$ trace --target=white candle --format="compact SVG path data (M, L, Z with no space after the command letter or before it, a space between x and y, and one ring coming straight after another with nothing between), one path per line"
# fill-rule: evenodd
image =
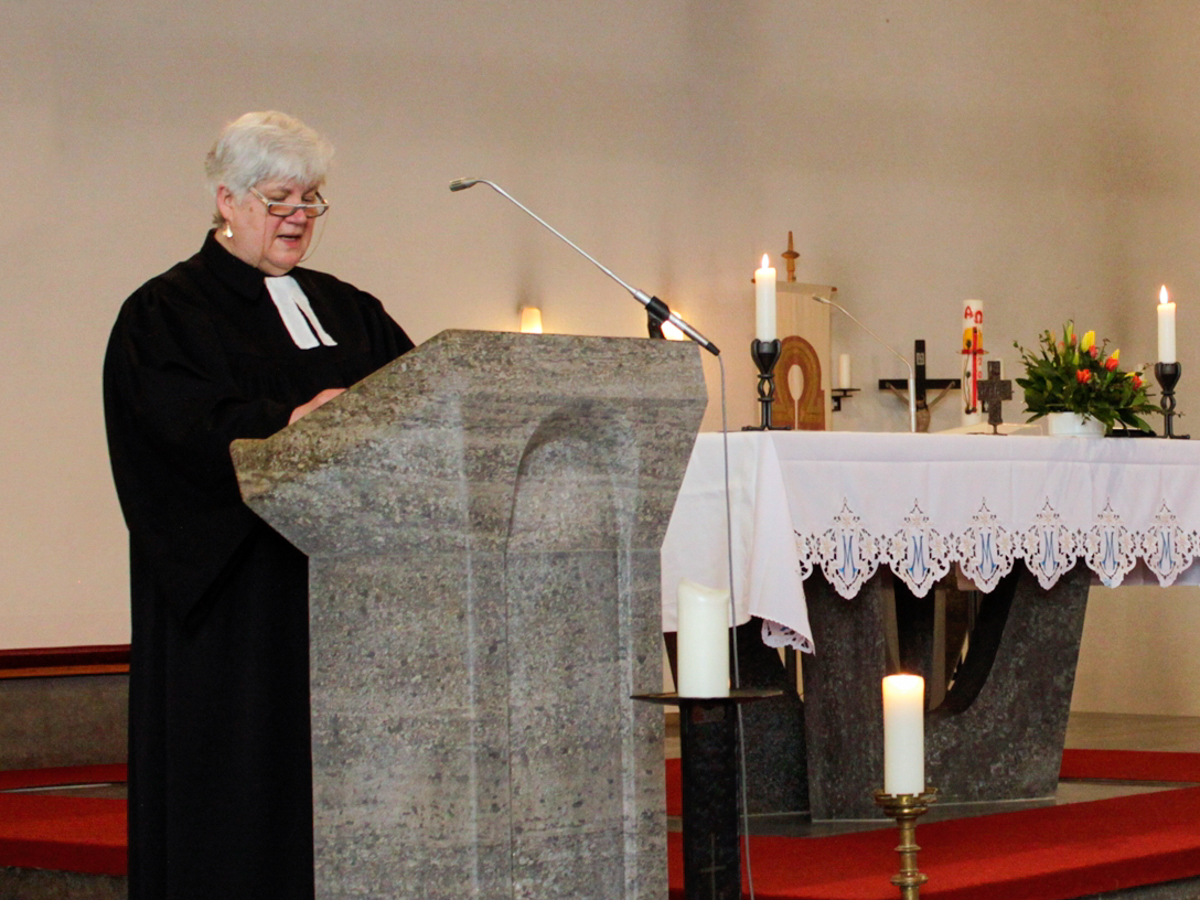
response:
M708 698L729 696L729 591L707 587L685 579L679 583L677 590L677 693L682 697Z
M915 675L893 675L884 678L882 684L884 727L884 792L892 795L919 794L925 790L924 727L924 679Z
M1175 302L1169 302L1168 292L1164 285L1160 288L1159 303L1157 308L1158 320L1158 362L1173 363L1177 362L1175 318L1176 306Z
M762 258L762 265L755 273L756 317L756 336L758 341L772 341L776 339L776 270L769 265L769 258L765 253Z
M852 385L851 370L851 359L849 354L844 353L839 355L838 360L838 388L850 388Z

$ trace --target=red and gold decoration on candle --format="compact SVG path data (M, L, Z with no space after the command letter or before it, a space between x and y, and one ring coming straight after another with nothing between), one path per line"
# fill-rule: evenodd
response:
M983 369L983 323L984 315L982 300L964 300L963 304L962 327L962 345L961 352L964 358L962 381L962 413L964 425L977 423L982 420L978 391L978 382L984 378Z

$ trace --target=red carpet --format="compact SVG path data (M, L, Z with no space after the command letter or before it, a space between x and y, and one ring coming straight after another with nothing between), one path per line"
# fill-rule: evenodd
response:
M1200 788L1184 788L1141 795L918 825L919 865L931 880L921 888L921 896L943 900L1061 900L1178 879L1200 877ZM894 900L899 890L889 882L898 867L895 828L834 837L812 838L754 837L750 840L756 897L765 900ZM1111 751L1065 751L1062 777L1102 780L1200 781L1200 754ZM681 835L667 835L671 898L683 898ZM668 805L679 809L678 760L668 761Z
M1174 783L1200 783L1200 753L1065 749L1060 774L1061 779L1135 781ZM680 776L680 759L666 759L666 803L668 816L682 816Z
M127 870L126 804L123 799L52 796L22 793L0 793L0 865L122 876Z
M9 791L28 788L44 788L90 784L119 784L127 781L127 766L123 764L112 764L108 765L98 765L42 768L36 769L0 771L0 791Z
M1200 783L1200 754L1175 752L1119 751L1068 749L1064 751L1060 775L1062 779L1145 781L1173 783Z
M919 825L920 868L931 880L921 888L921 896L943 900L1059 900L1200 875L1200 787L1136 796ZM762 900L894 900L898 891L888 880L898 869L897 836L894 828L835 837L817 838L754 837L750 839L756 894ZM681 835L671 833L668 842L671 897L683 898Z
M124 875L127 871L126 803L123 799L59 796L31 793L1 793L26 788L46 788L92 784L124 783L127 779L127 765L113 764L0 771L0 865L110 875Z
M1142 795L919 825L920 867L931 879L921 890L921 896L946 900L1059 900L1200 875L1200 788L1185 788ZM126 873L126 809L124 800L0 792L0 865L119 875ZM898 866L894 828L841 836L820 838L755 837L750 840L757 898L768 900L894 900L898 890L888 881ZM1200 783L1200 754L1070 750L1064 752L1062 778ZM123 781L125 766L85 766L54 769L0 772L0 789ZM668 834L671 897L682 898L682 851L679 833ZM668 814L679 815L679 760L667 760Z

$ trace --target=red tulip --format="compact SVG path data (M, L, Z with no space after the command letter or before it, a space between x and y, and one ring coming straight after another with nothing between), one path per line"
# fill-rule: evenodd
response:
M1077 381L1081 384L1086 384L1092 377L1090 370L1083 369L1076 372Z
M1119 358L1115 355L1110 357L1105 361L1104 366L1108 371L1112 371L1116 369L1119 363Z
M1141 378L1138 374L1133 374L1132 379L1135 389L1141 389L1143 382Z

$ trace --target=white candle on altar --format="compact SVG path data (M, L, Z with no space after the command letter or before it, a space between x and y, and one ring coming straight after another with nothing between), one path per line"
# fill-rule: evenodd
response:
M730 591L710 588L683 578L677 587L677 693L682 697L708 698L729 696L729 649Z
M769 265L768 254L762 256L762 265L755 273L756 319L756 338L760 341L768 342L776 339L776 270Z
M1159 303L1157 308L1158 320L1158 362L1173 363L1177 362L1176 349L1176 335L1175 322L1176 304L1170 301L1165 285L1160 288Z
M891 795L921 794L925 789L924 714L924 680L919 676L902 674L885 677L882 684L884 727L884 792Z
M849 354L844 353L839 355L838 360L838 382L836 386L839 388L849 388L852 386L851 369L851 358Z

